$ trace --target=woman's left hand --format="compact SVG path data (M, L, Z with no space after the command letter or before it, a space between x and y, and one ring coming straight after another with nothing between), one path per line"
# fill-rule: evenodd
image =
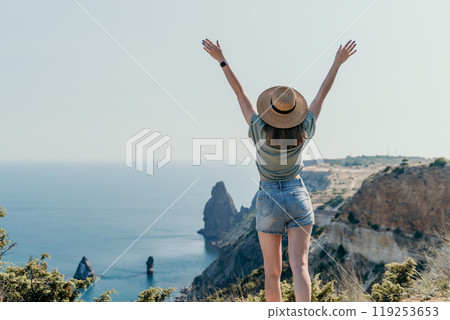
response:
M211 57L220 62L224 61L225 59L220 46L219 42L217 40L217 45L214 44L208 39L204 40L203 39L202 43L204 46L205 51L207 51L211 56Z
M337 52L335 57L335 61L338 65L342 65L347 59L355 53L358 51L353 49L356 47L356 41L353 41L349 40L343 48L341 44Z

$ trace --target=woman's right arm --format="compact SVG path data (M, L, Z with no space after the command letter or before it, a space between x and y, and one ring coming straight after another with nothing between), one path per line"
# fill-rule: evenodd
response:
M236 95L242 112L248 125L251 117L256 111L247 95L246 94L243 89L242 86L230 67L223 54L218 41L217 42L217 46L213 44L210 40L206 39L203 43L205 51L207 51L213 58L219 62L225 61L227 65L222 68L227 80L232 88Z
M344 47L340 46L336 54L336 56L332 66L328 73L319 90L314 100L310 103L309 109L315 116L316 122L320 113L322 106L324 100L332 86L340 66L352 55L358 50L353 50L356 45L355 41L350 40Z

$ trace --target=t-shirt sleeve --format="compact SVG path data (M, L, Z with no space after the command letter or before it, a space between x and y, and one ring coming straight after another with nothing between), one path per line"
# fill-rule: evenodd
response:
M254 113L251 117L249 122L248 137L252 139L254 141L258 139L259 133L258 135L259 129L259 121L257 121L261 118L257 115L259 114Z
M312 138L314 136L315 132L316 124L315 125L316 119L315 121L315 116L312 112L308 110L308 112L307 116L304 121L304 126L306 133L308 136L308 138Z

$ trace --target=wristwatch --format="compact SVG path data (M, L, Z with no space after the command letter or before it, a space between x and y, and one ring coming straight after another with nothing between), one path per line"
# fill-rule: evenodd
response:
M227 65L227 63L224 59L224 61L220 62L220 66L223 67Z

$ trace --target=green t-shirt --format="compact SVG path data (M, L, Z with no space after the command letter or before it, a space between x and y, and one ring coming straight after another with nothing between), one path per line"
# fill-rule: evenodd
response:
M301 156L301 152L302 150L313 136L315 132L315 115L309 110L307 116L304 121L304 125L308 139L298 146L292 148L282 147L279 148L269 145L266 137L262 130L265 123L256 113L251 116L248 135L254 142L256 149L256 165L258 170L263 177L268 180L284 181L294 179L303 167L303 162ZM295 145L295 139L292 141L284 141L285 145ZM281 145L281 142L276 144Z

